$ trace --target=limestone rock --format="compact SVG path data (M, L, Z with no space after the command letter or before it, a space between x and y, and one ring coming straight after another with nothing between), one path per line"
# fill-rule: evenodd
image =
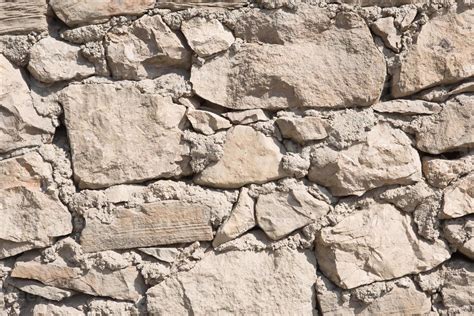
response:
M163 8L167 9L176 10L195 9L196 7L207 8L205 7L216 8L228 8L230 9L235 8L239 8L248 5L248 2L244 0L227 0L223 1L219 0L209 0L205 1L199 0L184 0L186 1L178 0L172 0L168 1L164 0L165 1L159 0L161 1L157 1L156 6L158 8Z
M452 220L445 221L443 229L444 235L450 244L451 244L467 257L474 260L474 216L470 215Z
M189 67L191 54L186 48L183 42L163 21L160 15L153 16L145 16L134 22L130 27L123 29L116 29L108 33L106 42L107 60L113 77L119 79L130 79L135 80L150 77L156 77L161 74L167 72L172 68L185 68Z
M153 9L156 0L105 0L101 1L91 0L51 0L49 3L58 17L69 26L74 26L82 24L98 23L103 22L112 16L119 15L138 15L143 13L148 9Z
M223 116L227 117L232 123L244 125L262 121L267 121L270 119L269 118L262 109L256 109L254 110L249 110L230 112L226 112Z
M26 34L33 31L41 33L40 32L47 30L47 22L46 18L47 8L47 4L45 0L14 0L12 1L0 1L0 34Z
M0 225L0 258L12 256L30 249L45 247L53 243L55 237L66 235L72 232L71 215L64 205L60 202L57 196L52 192L54 188L51 184L52 180L52 167L44 161L38 153L32 152L22 156L0 161L0 208L2 216L2 225Z
M72 85L62 90L60 99L65 111L65 121L71 146L75 178L78 182L80 188L101 188L117 184L143 181L160 177L168 178L186 174L188 149L182 142L182 132L180 128L185 114L185 107L172 102L171 98L154 93L141 92L138 88L130 83L122 84L90 84Z
M401 48L401 36L396 28L394 24L394 17L387 17L376 20L371 26L372 31L377 35L381 37L385 45L392 50L396 52L400 52Z
M329 187L333 195L339 196L348 195L360 195L373 188L394 184L410 184L421 179L421 164L417 151L412 148L410 139L400 130L393 129L385 124L379 124L367 133L366 141L340 151L335 151L328 147L314 148L311 165L308 176L310 180L322 185Z
M278 179L284 177L280 167L280 162L283 156L283 149L281 145L271 137L266 136L262 133L255 130L251 127L238 125L232 128L227 133L223 157L216 163L207 167L200 174L195 177L194 182L198 184L221 188L237 188L249 183L262 183Z
M290 27L290 34L294 35L295 41L286 43L244 43L234 52L229 52L211 59L201 66L194 65L191 74L191 81L195 92L201 97L213 103L235 110L256 109L282 109L296 107L325 107L330 108L354 106L367 106L376 102L380 95L385 76L385 64L382 54L377 50L366 24L357 15L351 16L352 22L348 27L344 16L340 16L339 22L331 25L325 9L314 8L307 12L304 5L298 11L289 15L306 15L309 27L299 30L302 24L293 25L289 22L288 27L282 19L283 31ZM267 25L253 24L248 27L261 34L265 34ZM327 16L324 23L319 20L320 16ZM360 85L363 80L369 84Z
M310 141L325 139L328 135L326 131L328 127L327 123L319 118L315 117L307 116L309 117L300 118L286 117L278 118L275 122L278 126L283 137L291 139L301 144Z
M449 258L450 253L446 244L440 240L429 243L417 237L413 227L413 221L409 215L403 215L390 204L383 204L369 203L365 208L347 216L340 222L333 227L323 228L320 232L315 244L318 263L325 275L342 288L349 289L377 281L388 280L409 274L422 272L433 268Z
M407 4L422 4L428 2L428 0L337 0L333 2L337 2L347 4L363 6L377 6L384 7L399 6Z
M403 186L386 190L379 195L379 198L384 201L388 202L394 205L399 209L405 212L412 212L416 210L418 206L426 202L427 199L434 196L434 192L432 188L424 182L420 181L413 185Z
M423 167L423 173L428 182L433 186L440 188L444 188L450 184L453 181L462 176L474 171L474 153L471 153L461 158L454 160L449 160L445 159L426 157L428 158L423 159L422 165Z
M35 111L29 89L21 74L20 70L16 68L4 57L0 53L0 78L8 78L8 80L0 80L0 154L6 153L22 147L28 147L41 145L44 142L50 141L54 132L54 127L50 118L41 116Z
M222 25L218 20L214 19L209 20L200 17L196 17L183 22L181 26L181 30L186 38L190 47L195 51L198 56L205 57L218 53L227 49L232 45L235 39L231 31Z
M419 122L420 126L416 127L416 145L419 150L433 154L439 154L444 152L465 149L471 149L474 145L474 126L472 120L474 116L474 97L467 95L461 95L452 100L446 102L442 110L439 114L427 117L421 118Z
M447 270L444 277L444 283L441 290L442 301L445 307L453 314L470 314L474 312L474 291L472 285L474 282L474 266L471 261L459 259L448 262L446 266Z
M393 113L405 115L413 115L434 114L438 113L443 109L440 105L436 103L419 100L406 100L400 99L398 100L394 100L383 102L378 103L373 106L374 111L384 113Z
M416 44L413 44L401 58L401 64L393 76L392 94L396 97L403 97L433 86L452 83L474 76L474 52L472 48L474 44L474 31L472 27L474 20L474 10L465 10L465 12L440 14L428 21L422 28L417 38Z
M178 256L180 252L177 248L167 247L151 247L147 248L139 248L140 251L151 256L152 256L161 261L171 263L175 261Z
M138 247L145 247L195 241L200 240L204 241L213 239L212 228L210 224L210 208L204 205L185 203L178 201L164 201L146 204L138 208L130 209L120 207L115 209L111 220L105 223L99 218L91 216L86 218L85 227L81 234L81 245L85 252L93 252L111 249L122 249Z
M242 315L252 315L266 313L276 315L295 314L302 315L312 315L315 308L315 300L313 294L313 287L316 276L315 260L311 251L303 252L282 249L274 253L268 252L231 251L220 254L208 253L192 270L176 274L148 290L147 295L148 313L153 314L165 314L172 310L174 314L187 314L190 310L197 316L223 313Z
M47 83L51 83L59 81L77 79L82 79L86 77L91 76L95 73L94 65L90 63L80 55L80 47L57 40L51 37L48 37L41 40L34 45L30 52L30 60L28 66L29 72L38 80Z
M50 302L40 302L31 307L30 311L30 315L36 315L40 316L45 315L52 315L57 316L61 315L76 316L84 316L84 312L77 309L78 308L68 306L61 304L62 305L57 305Z
M254 210L255 206L255 202L252 197L249 196L248 189L244 187L240 190L239 198L228 219L219 228L213 241L213 246L217 247L222 244L236 238L256 226Z
M206 135L213 135L216 131L229 128L233 125L229 121L222 117L218 115L211 112L199 110L188 109L186 115L191 124L195 130L202 133Z
M60 301L71 296L75 294L75 292L70 290L62 289L57 287L49 286L37 281L24 279L19 279L11 278L8 279L8 283L14 286L24 292L34 295L42 297L46 299L56 301Z
M442 210L440 214L440 218L455 218L474 213L474 173L471 173L447 188L444 193L444 202Z

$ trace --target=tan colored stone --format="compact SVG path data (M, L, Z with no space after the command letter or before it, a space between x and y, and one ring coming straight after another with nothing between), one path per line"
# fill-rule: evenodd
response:
M428 157L423 159L422 163L423 169L423 173L428 182L433 186L440 188L444 188L450 184L453 181L462 176L474 171L474 153L469 153L469 154L459 159L454 160L450 160L437 158Z
M325 139L328 135L326 129L330 127L321 119L317 117L312 117L308 116L303 118L286 117L278 118L275 122L278 126L283 137L291 139L301 144L310 141Z
M55 129L50 118L39 116L34 107L28 86L24 80L19 69L15 68L4 56L0 54L0 86L0 154L5 153L23 147L37 146L52 139L52 135ZM8 78L8 80L3 80L3 78Z
M474 216L472 215L445 221L443 228L444 235L448 242L453 246L460 252L469 258L474 260Z
M363 6L375 6L386 7L399 6L409 4L419 4L428 3L429 0L336 0L335 2L343 3L347 4Z
M318 263L323 273L339 286L346 289L353 288L376 281L388 280L410 274L430 270L450 258L449 248L441 239L430 243L418 237L413 229L414 224L412 218L399 212L395 207L389 204L378 204L372 201L362 209L346 217L333 227L323 228L320 232L315 244Z
M119 15L139 15L148 9L153 9L156 0L104 0L100 1L94 0L51 0L49 3L58 17L69 26L74 26L82 24L98 23L103 22L112 16Z
M474 35L474 31L472 27L474 23L474 10L465 10L464 12L456 13L452 12L435 16L422 27L415 44L408 48L407 52L401 56L401 64L393 76L392 94L396 97L403 97L433 86L452 83L468 78L474 75Z
M63 304L59 305L52 304L51 302L40 302L31 307L31 315L38 316L44 316L49 315L58 316L62 315L75 316L83 316L84 312L79 310L76 308L64 305Z
M470 214L474 214L474 173L471 173L450 186L444 191L443 206L440 216L442 218L455 218L464 216Z
M255 202L252 197L249 196L248 189L244 187L240 190L239 198L229 217L219 228L213 241L213 246L215 248L224 243L234 239L256 226L255 214L254 210L255 206Z
M40 32L47 30L47 22L46 18L47 8L47 4L45 0L9 0L9 1L0 1L0 34L25 34L33 31Z
M344 150L336 151L326 146L315 148L312 154L312 161L308 176L310 180L322 185L329 187L333 195L339 196L350 195L361 195L372 188L395 184L410 184L421 179L421 165L419 156L416 150L411 147L411 141L402 131L394 129L385 124L379 124L367 133L365 142L356 144Z
M186 174L188 149L182 142L182 132L180 128L185 114L185 107L172 102L171 98L151 93L143 93L131 83L122 84L91 84L71 85L62 91L60 99L65 111L65 121L72 150L72 161L74 168L74 176L81 188L101 188L117 184L144 181L160 177L168 178Z
M178 256L180 252L177 248L169 247L150 247L148 248L139 248L140 251L157 259L161 261L171 263L175 261Z
M439 154L443 152L473 148L474 144L474 125L473 121L474 115L474 97L467 95L461 95L452 100L446 102L442 110L439 114L427 117L421 118L416 132L416 145L419 150L433 154Z
M119 79L130 79L134 80L151 77L156 77L163 73L169 72L171 68L189 68L191 54L186 48L183 42L163 21L160 15L153 16L145 16L134 22L130 27L123 29L115 29L108 33L106 43L107 59L109 67L113 77Z
M245 0L208 0L204 1L200 0L175 0L167 1L159 0L156 4L156 8L164 8L168 9L177 10L192 9L198 7L207 8L205 7L214 8L226 8L230 9L235 8L239 8L248 5L248 2Z
M86 216L86 223L81 235L81 244L84 251L93 252L114 249L122 249L179 243L186 242L213 240L212 228L210 224L210 208L203 204L194 204L177 201L163 201L144 204L137 208L130 209L119 207L115 209L110 220L105 223L95 216Z
M192 270L174 275L147 291L147 305L149 313L155 315L166 314L171 310L174 314L183 315L191 311L197 316L204 315L214 315L223 313L235 315L259 315L263 314L278 315L296 314L301 315L312 315L315 309L315 299L313 293L313 287L316 277L316 270L314 256L311 251L301 252L283 249L274 253L268 252L232 251L219 254L211 253L207 254Z
M394 17L384 17L386 18L381 18L375 21L371 26L372 31L377 35L381 37L385 45L392 50L396 52L400 52L401 48L401 35L396 28L394 24Z
M393 113L405 115L411 115L434 114L438 113L443 109L440 105L436 103L419 100L405 100L402 99L398 100L393 100L384 102L380 102L376 104L372 107L376 112L387 113Z
M34 45L30 52L30 60L28 66L29 72L38 80L47 83L51 83L60 81L76 79L78 80L93 75L95 71L94 65L90 63L80 55L80 47L57 40L51 37L48 37L41 40Z
M270 119L269 118L262 109L256 109L254 110L248 110L231 112L227 112L222 115L226 117L233 123L236 124L243 124L241 125L249 124L261 121L267 121Z
M206 135L213 135L216 131L230 128L232 125L228 120L218 115L211 112L207 111L188 109L186 115L192 126L195 130L202 133Z
M0 209L2 216L2 225L0 225L0 258L12 256L31 249L45 247L52 244L55 237L67 235L72 231L71 215L64 205L60 202L56 194L52 193L54 188L52 184L52 170L50 165L44 162L40 155L34 151L23 156L0 161Z
M75 294L75 292L70 290L62 289L57 287L49 286L37 281L32 280L11 278L8 279L8 283L26 293L42 297L46 299L56 301L60 301L71 296Z
M97 296L105 296L117 299L132 301L136 301L140 298L139 277L139 273L135 267L130 267L106 273L92 269L83 272L80 268L54 264L43 264L32 261L26 262L18 261L11 273L12 277L37 280L46 285L68 289L87 294Z
M231 31L225 27L217 19L207 19L199 17L195 17L182 23L181 30L186 38L189 45L196 53L199 57L206 57L228 49L233 43L235 39Z
M444 283L441 289L441 295L443 304L450 312L450 314L455 314L468 315L474 313L474 289L472 285L474 282L474 266L471 261L460 259L449 261L446 266L447 270L444 276Z
M295 41L283 42L268 41L261 43L250 42L241 44L236 52L230 52L211 59L201 66L194 65L191 74L191 80L194 90L200 97L227 108L239 110L250 109L282 109L296 107L323 107L332 108L354 106L367 106L376 102L379 98L385 77L385 63L382 54L377 50L369 30L361 18L355 15L348 17L340 15L335 24L331 24L326 10L302 5L295 13L288 13L288 20L282 19L281 32L291 34ZM259 34L265 34L269 26L253 22L247 27ZM294 20L308 23L293 25ZM320 16L326 16L325 20L321 23ZM368 84L361 85L360 81Z
M238 125L230 129L227 133L223 157L216 163L207 167L198 175L194 179L195 183L208 186L222 188L237 188L249 183L263 183L284 177L280 165L284 150L280 144L271 137L266 136L262 133L255 130L251 127Z

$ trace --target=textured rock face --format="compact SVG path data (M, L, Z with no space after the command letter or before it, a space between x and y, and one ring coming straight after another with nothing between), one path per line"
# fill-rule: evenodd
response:
M152 314L162 314L171 311L178 314L185 314L192 310L197 315L205 315L214 314L224 311L233 314L259 314L263 313L282 314L295 313L305 315L311 314L315 307L312 287L316 278L313 255L309 252L299 252L288 250L284 250L269 256L263 252L228 252L221 254L209 254L192 270L170 278L147 291L148 312Z
M423 162L423 172L428 182L433 186L440 188L444 188L459 177L465 175L474 170L474 157L473 153L471 153L460 159L455 160L451 160L431 158L425 159Z
M352 214L333 227L322 229L315 243L318 262L321 269L333 282L344 288L352 288L377 281L388 280L413 273L417 273L431 269L435 267L450 257L450 253L446 244L439 239L433 243L429 243L418 238L413 228L413 222L410 216L402 214L389 204L370 204L367 208Z
M474 174L469 174L451 186L446 189L444 193L444 204L440 216L444 218L455 218L474 213Z
M130 84L119 86L112 84L85 84L81 85L72 85L62 91L61 102L65 110L65 119L72 150L72 157L75 176L81 188L99 188L121 183L142 181L154 178L179 176L185 173L187 148L182 144L182 133L180 128L185 112L185 108L172 102L171 98L147 93L141 93L139 89Z
M2 1L0 4L0 34L21 34L28 33L32 31L40 32L47 29L47 23L46 19L47 5L45 0L14 0L12 1Z
M316 117L307 117L303 118L280 118L276 120L276 124L277 124L281 132L283 137L291 139L299 143L304 143L309 141L325 139L327 136L326 128L328 128L326 123L320 119Z
M474 215L459 218L452 220L446 221L443 229L445 237L449 242L452 245L460 252L471 259L474 259Z

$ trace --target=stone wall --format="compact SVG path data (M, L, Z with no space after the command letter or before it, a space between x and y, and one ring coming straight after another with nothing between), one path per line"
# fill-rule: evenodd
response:
M474 314L474 8L470 0L312 0L265 0L249 3L242 0L169 0L0 0L0 315L356 315Z

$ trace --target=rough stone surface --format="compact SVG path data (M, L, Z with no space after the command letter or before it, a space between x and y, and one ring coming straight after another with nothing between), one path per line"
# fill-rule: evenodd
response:
M474 213L474 173L466 176L461 179L457 182L448 187L444 192L443 207L440 216L443 218L455 218Z
M396 52L400 52L401 48L401 36L396 28L394 24L394 17L385 17L387 18L382 18L374 22L371 26L372 31L377 35L381 37L385 45L392 50Z
M215 133L216 131L229 128L233 125L229 121L222 117L218 115L208 111L196 110L189 109L186 113L188 119L195 130L202 133L206 135L210 135Z
M373 106L374 111L382 113L393 113L405 115L423 115L434 114L438 113L443 109L440 105L436 103L419 100L405 100L401 99L399 100L395 100L383 102L378 103Z
M276 124L277 124L281 132L283 137L291 139L299 143L304 143L310 141L320 140L325 138L328 136L326 130L329 126L324 121L319 118L315 117L305 117L303 118L280 118L276 120Z
M470 172L474 171L474 154L471 153L459 159L453 160L442 159L429 157L423 160L423 173L427 180L432 186L440 188L444 188L452 182L458 178L469 173Z
M47 3L43 0L14 0L12 1L4 1L0 2L0 34L21 34L28 33L33 31L40 32L47 29L46 12L47 14Z
M443 231L446 238L457 250L469 258L474 260L474 216L466 216L464 217L446 221L444 225Z
M232 123L237 124L243 124L241 125L249 124L261 121L268 121L269 119L268 117L263 110L259 109L254 109L256 110L248 110L231 112L225 113L225 117L227 117Z

